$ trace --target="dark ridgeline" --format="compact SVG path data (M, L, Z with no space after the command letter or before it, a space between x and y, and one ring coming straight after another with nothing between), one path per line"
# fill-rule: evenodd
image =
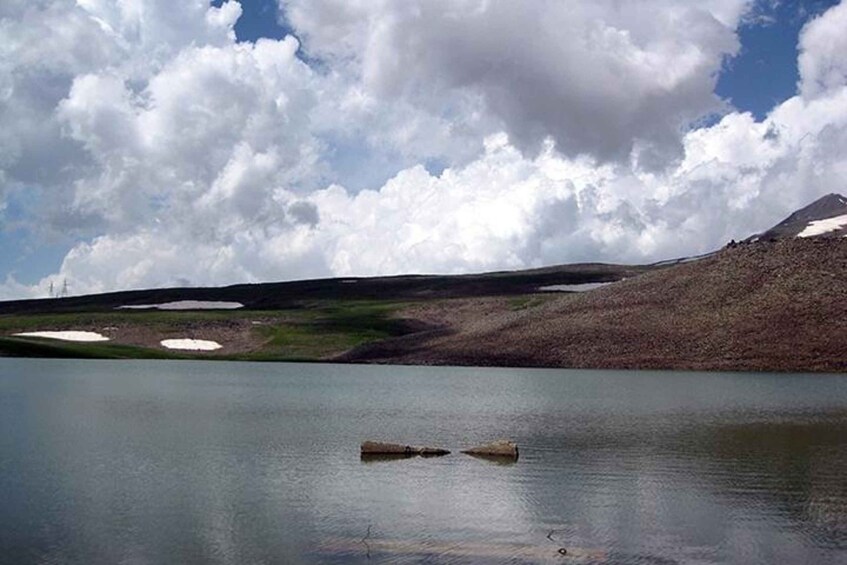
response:
M183 300L240 302L249 310L272 310L298 307L303 301L318 300L405 300L518 295L536 292L538 287L550 285L579 284L617 281L656 269L677 265L690 259L683 258L646 265L627 265L596 263L586 263L554 266L535 269L463 275L407 275L372 277L352 277L235 285L223 287L179 287L123 291L93 295L0 302L0 314L106 311L127 305L156 304ZM797 211L769 230L746 239L745 243L792 238L808 226L809 222L847 214L847 197L832 193ZM846 226L821 237L847 236Z
M224 287L172 288L127 291L63 298L0 302L0 314L18 314L70 312L107 311L126 305L157 304L183 300L240 302L248 310L272 310L297 307L303 302L315 300L386 300L431 299L525 294L535 292L539 286L564 284L578 284L616 281L649 270L651 266L632 266L596 263L585 263L519 271L508 271L466 275L409 275L378 277L354 277L236 285Z

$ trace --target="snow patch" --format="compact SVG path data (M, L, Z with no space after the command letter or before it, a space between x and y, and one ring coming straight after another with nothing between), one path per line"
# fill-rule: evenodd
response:
M116 308L119 309L133 309L140 310L147 309L170 310L231 310L243 308L243 304L239 302L182 300L184 301L178 301L159 304L129 305L123 305Z
M83 331L37 331L33 332L25 332L13 334L14 336L27 337L36 337L75 342L100 342L109 341L109 338L95 332Z
M220 349L222 346L217 342L208 340L192 339L167 339L161 341L160 344L164 347L170 349L200 351L210 351Z
M797 235L797 237L805 238L823 234L840 229L846 225L847 225L847 215L842 215L820 220L811 221L804 230Z
M563 284L543 286L538 288L538 291L545 292L583 292L592 290L612 284L612 282L598 282L596 283L568 284Z

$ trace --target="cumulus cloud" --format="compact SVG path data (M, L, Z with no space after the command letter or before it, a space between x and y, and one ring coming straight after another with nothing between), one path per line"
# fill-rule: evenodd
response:
M840 48L846 7L842 4L809 23L801 34L799 94L774 108L764 120L729 110L713 126L684 129L685 123L720 106L712 91L721 58L738 50L734 29L744 14L745 3L728 0L697 4L658 0L650 14L615 1L570 3L567 15L559 3L538 1L534 11L506 2L352 2L287 0L287 16L317 64L302 61L297 38L237 43L231 29L241 10L234 1L217 8L198 2L46 1L3 4L0 13L0 116L9 127L0 131L0 195L29 193L37 206L22 221L77 235L78 240L55 273L31 288L8 278L0 297L25 296L66 279L74 293L175 285L210 285L313 277L428 272L453 273L595 260L641 262L708 251L775 223L792 210L825 193L840 190L847 171L847 90ZM32 41L50 25L61 31L47 41Z
M690 122L721 107L712 90L724 56L735 54L739 46L734 31L746 3L741 0L693 3L658 1L645 5L611 0L560 3L541 0L521 2L489 2L481 0L384 2L335 0L287 0L288 17L305 39L305 47L311 55L351 69L367 89L385 98L402 97L423 106L448 111L443 102L461 92L476 94L488 110L503 121L512 140L522 147L539 147L548 136L555 140L557 149L569 155L590 154L602 160L628 159L634 147L645 153L672 154L678 149L681 132Z
M40 0L33 2L4 2L0 18L0 130L0 194L16 192L38 195L24 199L33 205L28 212L39 220L32 223L34 229L87 230L98 227L96 220L76 208L80 178L99 170L103 163L97 154L98 147L78 143L78 133L61 121L60 105L75 85L77 97L87 94L93 105L99 104L99 134L123 135L121 122L107 123L112 117L118 117L119 107L108 115L105 101L94 101L101 86L105 96L114 97L117 89L143 89L149 77L186 47L194 44L213 45L229 44L234 40L232 25L240 13L240 4L231 1L218 8L211 8L202 0L175 3L163 1L121 2L102 0ZM99 172L105 178L122 174L114 170ZM101 143L110 143L110 139L102 136Z
M842 149L847 141L847 89L841 87L810 103L798 96L777 107L765 121L757 122L749 113L731 113L711 127L695 130L684 136L684 159L675 167L658 174L612 164L601 164L587 157L572 159L559 155L550 142L538 157L526 158L501 135L489 138L484 156L467 166L434 176L419 167L403 171L379 190L350 195L337 186L314 194L322 220L319 229L328 230L330 265L334 273L350 274L421 271L440 272L528 267L601 258L628 261L645 261L710 251L731 240L746 237L775 223L792 210L840 186L847 171L847 156ZM367 242L382 241L377 250Z
M296 39L277 41L186 48L151 78L144 89L134 94L125 82L110 72L76 77L67 98L58 105L57 115L67 135L78 141L97 165L90 174L76 179L74 208L96 215L111 232L134 228L154 217L165 222L177 219L181 227L190 222L198 231L228 231L244 225L270 224L284 220L284 206L275 200L278 188L293 189L305 186L320 173L316 157L318 142L310 133L308 118L314 102L309 69L295 57Z
M800 54L798 63L800 75L800 89L805 98L812 98L847 84L847 60L844 55L847 51L847 4L842 3L807 24L802 31L799 44Z
M116 61L109 40L98 26L70 2L28 2L6 6L0 22L0 124L0 173L0 181L7 192L14 186L34 184L54 185L66 169L76 167L82 156L77 147L63 139L53 113L56 105L67 93L67 89L75 75L112 64Z

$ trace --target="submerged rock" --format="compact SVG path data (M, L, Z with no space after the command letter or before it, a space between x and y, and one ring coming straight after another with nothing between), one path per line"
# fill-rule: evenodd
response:
M463 454L476 455L490 457L499 457L517 459L519 454L518 448L517 444L509 440L498 440L493 442L462 451Z
M450 451L445 449L432 447L422 447L400 444L366 441L361 444L361 453L363 456L376 455L400 455L411 456L415 455L428 456L438 456L450 454Z

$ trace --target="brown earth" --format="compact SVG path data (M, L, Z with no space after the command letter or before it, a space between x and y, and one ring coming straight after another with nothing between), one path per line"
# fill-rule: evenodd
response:
M647 273L589 292L529 295L538 299L519 304L514 297L466 298L419 303L397 314L439 325L438 330L363 346L338 357L343 361L412 364L522 366L551 367L779 371L847 371L847 242L843 239L813 238L738 245L706 258Z
M98 331L116 343L180 352L186 352L181 350L169 350L160 344L161 339L198 339L218 342L222 347L218 350L202 352L206 355L226 355L260 350L264 341L257 338L252 321L245 319L233 319L231 320L196 321L188 320L184 322L172 323L165 327L134 323L118 323L101 329L91 328L91 331Z

